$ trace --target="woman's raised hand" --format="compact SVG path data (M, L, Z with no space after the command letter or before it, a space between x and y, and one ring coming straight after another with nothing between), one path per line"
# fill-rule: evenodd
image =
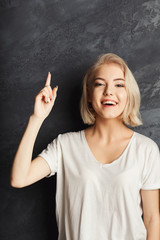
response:
M52 91L52 89L50 85L51 81L51 73L49 72L46 80L45 87L37 94L35 98L34 111L33 115L38 118L44 120L49 114L54 104L57 95L57 91L58 87L57 85Z

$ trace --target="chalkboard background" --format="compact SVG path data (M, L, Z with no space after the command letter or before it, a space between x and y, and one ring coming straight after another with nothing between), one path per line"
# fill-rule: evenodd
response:
M21 0L0 0L0 40L1 44L0 55L0 91L1 113L1 134L0 184L0 240L46 240L57 239L57 229L55 217L55 195L56 177L46 178L30 186L21 189L11 188L10 183L10 172L13 159L33 109L35 95L43 88L48 71L52 74L51 86L59 85L58 94L55 105L49 116L44 122L40 130L34 147L33 158L41 152L51 140L61 133L80 130L86 127L82 122L79 111L79 103L82 87L82 80L88 68L100 54L110 52L116 53L125 59L137 80L142 95L141 112L144 124L134 130L154 139L160 147L160 53L160 1L124 0L72 0L68 1L62 0L31 0L25 1Z

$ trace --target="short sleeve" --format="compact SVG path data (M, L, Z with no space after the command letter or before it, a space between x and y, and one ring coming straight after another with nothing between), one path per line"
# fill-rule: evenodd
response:
M142 185L141 189L145 190L160 189L160 154L158 146L154 141L153 147L148 156L147 158L146 156L145 162L142 179Z
M51 171L49 175L45 177L48 177L46 178L50 177L56 173L58 168L58 162L60 158L61 153L60 152L59 136L62 134L59 134L57 138L55 138L52 142L48 144L46 148L39 154L37 155L43 157L45 159L49 166Z

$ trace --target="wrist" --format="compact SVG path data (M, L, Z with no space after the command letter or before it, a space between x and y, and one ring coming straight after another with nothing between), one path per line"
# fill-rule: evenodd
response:
M42 124L43 123L45 119L41 118L38 117L33 114L31 115L30 116L29 120L33 122L35 122L39 124Z

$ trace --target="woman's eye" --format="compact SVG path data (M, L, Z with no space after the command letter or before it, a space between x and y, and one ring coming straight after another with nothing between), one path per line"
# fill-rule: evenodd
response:
M101 86L105 84L102 83L95 83L94 86Z
M122 84L116 84L117 87L124 87L124 85Z

